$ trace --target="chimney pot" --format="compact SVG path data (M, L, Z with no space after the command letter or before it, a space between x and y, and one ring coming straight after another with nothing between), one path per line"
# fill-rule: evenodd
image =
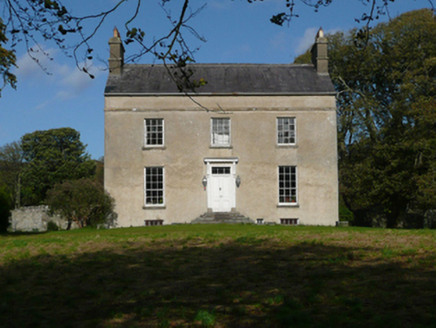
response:
M323 38L324 37L324 33L322 28L321 26L317 33L315 40L319 38Z
M116 26L115 25L113 33L113 37L118 38L120 38L120 34Z
M314 44L311 50L312 58L312 62L314 65L318 74L328 75L328 44L327 40L324 36L324 33L321 27L317 33Z

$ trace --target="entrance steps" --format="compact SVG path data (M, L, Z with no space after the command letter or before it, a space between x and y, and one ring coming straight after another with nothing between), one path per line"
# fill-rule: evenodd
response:
M218 224L222 223L229 224L254 224L254 221L247 217L246 217L238 212L206 212L191 222L191 224Z

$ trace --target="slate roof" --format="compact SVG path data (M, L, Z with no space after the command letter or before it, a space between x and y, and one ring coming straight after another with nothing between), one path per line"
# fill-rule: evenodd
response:
M305 95L318 94L331 95L336 93L329 76L317 74L313 65L279 64L193 64L188 66L195 72L190 80L198 80L202 78L209 83L195 90L197 95L202 95ZM143 65L131 64L124 66L121 76L110 74L105 89L105 96L126 95L168 95L181 94L174 83L163 65Z

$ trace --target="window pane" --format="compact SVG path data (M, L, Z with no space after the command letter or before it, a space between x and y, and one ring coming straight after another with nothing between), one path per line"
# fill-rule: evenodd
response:
M150 167L145 169L145 205L161 204L165 203L164 202L164 195L163 172L163 167Z
M163 119L145 119L145 145L163 145L163 132L164 134L163 125Z
M278 144L294 144L295 142L295 118L291 118L279 117L281 118L277 118L277 140Z
M222 118L214 118L213 117L212 122L211 141L212 145L222 145L226 146L230 145L230 119L226 118L220 119Z
M279 203L297 203L297 194L296 171L296 166L279 166L279 181L278 185L279 191Z
M229 167L212 167L212 174L230 174L231 170L231 168Z

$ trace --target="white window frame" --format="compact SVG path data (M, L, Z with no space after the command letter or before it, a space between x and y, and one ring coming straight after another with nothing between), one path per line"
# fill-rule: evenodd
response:
M278 178L278 204L282 206L298 206L298 173L297 166L293 165L280 165L277 170ZM288 168L290 169L289 173L283 173L290 176L290 180L289 178L290 185L288 186L285 185L286 181L284 179L282 182L281 168ZM292 176L293 174L295 179L294 183L295 187L292 187ZM291 171L294 170L294 172Z
M230 147L231 145L231 122L230 118L211 118L210 134L211 138L211 147ZM228 142L224 143L221 143L215 140L214 135L216 132L217 134L222 131L214 131L214 122L217 121L224 121L228 122Z
M165 205L165 168L162 166L152 166L150 167L145 167L144 170L144 206L147 207L164 207ZM162 179L162 188L153 188L147 189L147 170L151 170L152 169L161 169ZM151 192L159 192L160 190L162 194L160 198L159 195L155 197L158 200L155 202L147 203L148 193ZM163 199L160 203L159 198Z
M295 117L277 117L276 121L277 139L277 145L282 146L289 146L296 145L297 128L296 119ZM287 131L290 135L294 134L293 135L293 141L285 142L283 141L286 137L282 136L279 135L282 133L286 133ZM290 127L293 126L293 129L285 130L284 129L280 130L281 125L282 127L286 126L283 122L281 124L280 121L283 120L290 120L290 122L287 126ZM292 137L288 137L287 138L291 139Z
M144 146L145 148L149 148L164 147L165 139L165 130L164 119L162 118L145 118L144 121ZM161 135L162 133L162 141L163 142L154 144L148 143L149 138L148 137L148 127L147 122L149 121L159 121L161 122L160 126L162 127ZM158 132L153 132L149 134L156 134L160 132ZM152 140L151 137L150 140Z

